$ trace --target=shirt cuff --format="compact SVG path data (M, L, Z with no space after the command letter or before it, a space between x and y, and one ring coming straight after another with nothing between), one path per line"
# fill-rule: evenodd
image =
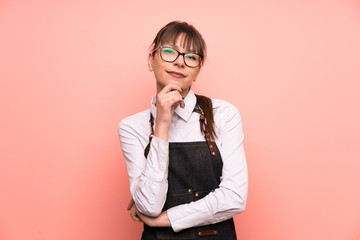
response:
M192 227L203 225L203 223L212 218L212 216L211 212L207 210L206 205L205 208L198 208L196 214L191 214L191 212L194 213L189 208L188 204L184 204L182 205L176 206L171 208L167 210L168 217L171 224L172 229L176 232Z

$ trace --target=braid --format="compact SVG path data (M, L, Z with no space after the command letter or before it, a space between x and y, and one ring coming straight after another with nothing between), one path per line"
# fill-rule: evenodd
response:
M208 128L211 139L214 140L217 136L215 130L215 125L213 111L212 100L209 98L205 96L195 94L196 98L197 98L197 102L200 108L203 110Z

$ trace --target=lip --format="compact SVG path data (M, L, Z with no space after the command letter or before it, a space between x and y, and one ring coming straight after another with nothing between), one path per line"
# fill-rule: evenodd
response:
M187 76L183 74L183 73L175 71L166 71L167 73L176 78L184 78Z

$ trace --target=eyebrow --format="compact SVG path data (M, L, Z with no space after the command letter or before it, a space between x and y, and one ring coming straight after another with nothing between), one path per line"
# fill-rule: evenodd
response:
M197 53L195 49L185 49L185 51L195 53ZM177 50L180 48L178 47L180 46L176 45L169 44L170 47L173 47L177 49Z

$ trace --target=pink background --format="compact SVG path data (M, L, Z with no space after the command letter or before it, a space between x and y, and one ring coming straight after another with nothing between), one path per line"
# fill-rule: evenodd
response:
M148 48L158 30L170 20L184 20L194 24L204 36L208 46L208 59L194 87L197 93L228 100L238 107L242 116L245 135L245 147L249 170L249 193L247 209L235 218L239 239L246 240L360 239L360 126L359 93L360 83L360 2L343 0L311 1L250 0L238 1L84 1L13 1L1 0L0 5L0 107L1 111L0 174L0 240L73 240L77 239L98 240L139 239L142 225L131 220L126 209L130 196L126 170L117 134L117 126L121 119L149 107L150 99L155 92L154 76L148 72L146 59Z

